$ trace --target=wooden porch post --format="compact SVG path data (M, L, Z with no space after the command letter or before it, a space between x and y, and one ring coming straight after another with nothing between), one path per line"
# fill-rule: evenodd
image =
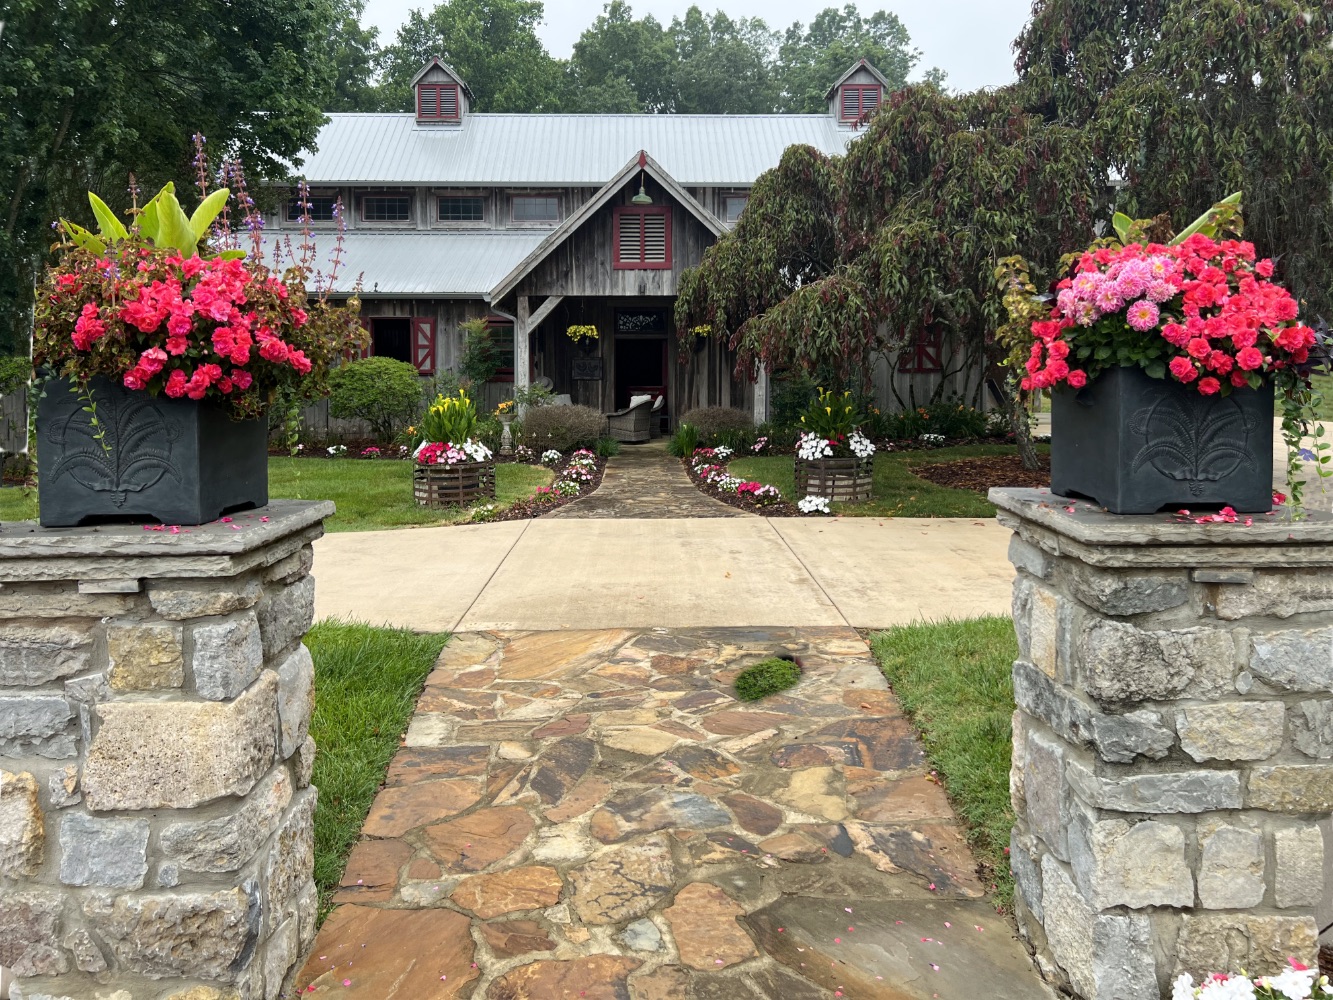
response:
M768 421L769 417L768 409L769 405L769 376L765 367L761 364L758 368L756 379L754 384L753 419L756 427Z
M530 321L529 297L525 295L517 295L516 322L514 326L514 391L527 390L530 385L530 367L529 337Z

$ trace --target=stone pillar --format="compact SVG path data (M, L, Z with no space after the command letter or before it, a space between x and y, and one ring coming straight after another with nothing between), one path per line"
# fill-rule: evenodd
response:
M27 521L0 528L0 962L15 976L12 998L273 999L314 935L318 896L312 879L314 788L309 785L314 749L308 730L313 700L313 665L301 640L313 618L312 544L333 508L328 502L275 501L269 507L198 527L149 531L136 525L44 530Z
M1048 978L1069 984L1084 1000L1159 1000L1179 972L1277 972L1290 956L1314 966L1319 926L1330 912L1324 828L1333 804L1333 522L1326 514L1291 523L1285 513L1255 518L1253 525L1183 522L1169 515L1117 516L1037 490L992 490L1001 523L1015 532L1008 551L1017 571L1012 604L1020 655L1013 668L1016 703L1011 791L1017 819L1011 847L1020 928Z

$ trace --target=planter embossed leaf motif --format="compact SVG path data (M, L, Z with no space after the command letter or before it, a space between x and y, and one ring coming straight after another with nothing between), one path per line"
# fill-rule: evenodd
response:
M1162 392L1151 404L1136 410L1130 420L1130 430L1146 440L1131 462L1131 473L1147 465L1168 478L1187 483L1192 494L1200 495L1203 482L1215 482L1230 475L1243 465L1253 471L1256 457L1249 438L1257 425L1254 416L1242 409L1232 397L1210 398L1202 396Z
M181 429L165 417L150 396L108 394L99 399L93 396L98 423L105 433L101 441L96 437L90 413L78 407L46 430L46 440L60 449L60 457L45 477L54 482L67 476L90 491L107 494L115 507L122 507L129 493L137 493L153 487L167 475L182 483L182 473L172 456L172 449Z

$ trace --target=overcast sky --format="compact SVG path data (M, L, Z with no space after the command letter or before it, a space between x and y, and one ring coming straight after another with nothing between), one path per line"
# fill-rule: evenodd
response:
M936 65L947 71L950 86L962 90L1007 83L1013 79L1013 58L1010 46L1030 12L1030 0L929 0L925 2L886 4L863 0L858 5L863 15L878 9L894 10L909 30L914 45L924 53L917 72ZM546 0L546 21L539 32L552 56L567 58L577 37L603 9L597 0ZM720 8L733 17L760 16L773 28L784 29L797 19L805 24L813 13L829 5L842 6L845 0L801 0L704 0L697 4L708 13ZM390 42L410 9L434 7L434 0L366 0L365 19L380 30L381 43ZM651 13L666 24L691 6L689 0L630 0L636 16Z

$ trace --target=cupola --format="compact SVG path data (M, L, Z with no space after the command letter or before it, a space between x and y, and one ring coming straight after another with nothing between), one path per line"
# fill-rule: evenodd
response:
M880 106L889 87L887 78L864 58L855 64L831 87L826 96L829 103L829 113L842 125L851 127L864 120Z
M437 57L433 57L411 80L415 96L416 119L419 124L442 125L460 125L469 110L472 99L471 91L454 69Z

